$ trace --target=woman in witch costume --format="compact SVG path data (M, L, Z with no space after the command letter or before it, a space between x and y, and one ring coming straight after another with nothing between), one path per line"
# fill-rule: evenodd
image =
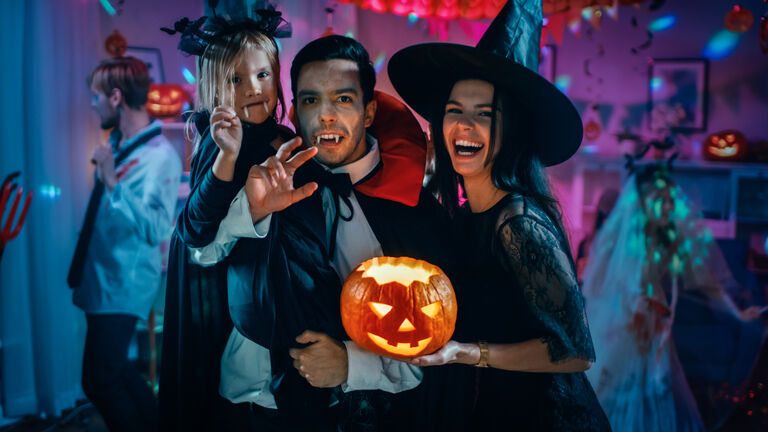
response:
M294 135L276 122L285 112L276 37L290 37L290 27L273 8L254 10L253 18L241 17L226 19L216 15L192 21L186 18L176 22L173 29L162 29L170 34L181 33L182 37L179 47L184 53L197 56L200 76L197 83L198 107L188 123L196 128L196 144L190 172L190 194L173 233L169 259L160 383L160 430L221 430L248 427L249 406L237 407L219 395L219 376L221 355L233 326L227 306L227 263L205 268L191 263L189 246L201 247L211 243L235 196L245 183L250 167L275 154L277 148Z
M610 426L583 371L594 361L594 352L579 286L557 203L548 188L543 168L566 161L579 148L583 127L576 109L559 90L536 73L541 23L541 1L517 0L507 3L476 47L434 43L407 47L390 58L389 73L394 87L409 105L433 124L436 159L435 179L442 202L454 219L462 269L454 282L460 307L454 339L436 353L412 360L415 365L428 366L458 363L425 370L422 393L435 415L425 415L429 427L442 430L610 430ZM458 207L458 185L466 192L466 205Z

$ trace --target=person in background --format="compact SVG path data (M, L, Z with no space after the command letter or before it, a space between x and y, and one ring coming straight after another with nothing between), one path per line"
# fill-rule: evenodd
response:
M579 284L583 283L584 271L587 265L592 244L597 234L615 205L619 194L617 190L613 188L608 188L603 190L598 200L596 211L595 220L592 231L586 234L585 238L578 244L576 261L577 273Z
M755 306L740 310L723 289L732 282L730 272L709 229L702 226L687 197L673 178L667 165L654 163L634 168L613 210L594 240L582 287L593 334L597 360L587 374L615 431L698 431L706 429L678 357L678 346L682 341L672 337L680 299L695 293L699 295L694 303L711 321L705 329L719 328L736 333L730 338L744 344L739 350L756 354L756 346L749 347L742 323L759 318L760 308Z
M85 393L100 413L111 431L151 431L156 429L157 411L153 392L134 366L127 359L128 346L139 318L146 320L161 284L161 253L159 244L167 238L174 215L182 168L178 153L161 133L161 122L151 120L145 108L150 81L146 64L137 59L128 57L105 60L86 79L92 95L92 107L99 116L102 130L112 129L108 144L97 145L90 158L95 165L95 183L68 276L68 283L73 289L73 303L86 313L87 329L82 372L82 385Z

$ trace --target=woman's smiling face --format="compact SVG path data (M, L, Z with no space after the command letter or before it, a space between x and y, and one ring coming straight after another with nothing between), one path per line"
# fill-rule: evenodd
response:
M485 80L460 80L454 85L445 107L443 122L443 132L446 146L451 159L454 170L465 178L483 175L490 175L492 163L486 163L489 159L488 154L490 148L492 119L494 114L493 108L494 86ZM496 106L496 132L494 138L495 143L502 143L500 110ZM491 162L499 152L500 145L493 145L494 151L490 158Z

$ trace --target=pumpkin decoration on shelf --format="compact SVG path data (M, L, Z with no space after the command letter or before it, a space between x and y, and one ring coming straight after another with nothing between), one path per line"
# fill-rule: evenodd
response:
M147 110L150 115L156 118L170 118L177 117L181 112L185 103L189 102L189 96L182 86L177 84L151 84L146 105Z
M735 4L725 17L725 27L729 30L735 33L741 33L747 31L753 24L754 19L752 14L749 10L744 8L740 4Z
M346 279L341 293L341 315L343 325L348 335L360 346L377 354L398 359L408 359L432 353L444 345L452 337L457 317L457 306L456 297L449 279L440 268L424 261L406 257L377 257L361 263Z
M747 150L747 140L744 134L735 130L725 130L713 134L708 137L704 143L703 150L703 157L708 160L715 161L740 161L746 158Z

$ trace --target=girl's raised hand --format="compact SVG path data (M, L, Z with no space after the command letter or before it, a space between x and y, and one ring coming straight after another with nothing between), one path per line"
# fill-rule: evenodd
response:
M213 111L210 118L211 135L215 143L220 149L224 156L236 159L239 152L242 140L242 125L233 108L225 106L217 106Z

